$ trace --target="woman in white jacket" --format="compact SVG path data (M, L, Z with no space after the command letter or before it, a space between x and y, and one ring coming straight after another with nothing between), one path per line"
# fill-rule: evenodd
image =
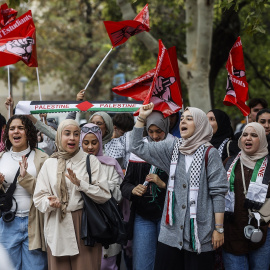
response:
M83 241L80 237L80 230L83 202L80 192L81 190L97 203L104 203L111 197L106 177L97 158L93 156L90 157L92 184L89 184L89 179L86 167L86 160L87 154L79 148L80 130L77 122L73 120L64 120L59 126L57 131L56 142L58 152L54 153L44 164L38 176L34 197L34 201L35 205L41 212L45 213L45 220L44 231L48 255L48 263L49 269L66 270L70 269L93 270L100 269L101 257L101 245L96 243L94 247L85 246Z

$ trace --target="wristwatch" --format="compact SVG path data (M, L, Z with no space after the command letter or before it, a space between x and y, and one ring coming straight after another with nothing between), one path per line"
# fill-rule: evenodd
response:
M221 234L224 233L224 228L215 228L216 231Z

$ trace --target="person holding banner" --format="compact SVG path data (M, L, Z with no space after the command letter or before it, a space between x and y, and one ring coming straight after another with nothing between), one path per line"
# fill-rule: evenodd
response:
M150 103L141 107L138 119L133 130L133 134L131 144L131 151L141 158L166 172L169 176L169 181L168 186L161 223L161 228L158 241L155 266L155 270L194 269L213 269L214 263L214 255L213 250L221 246L224 240L223 227L223 222L225 206L225 195L228 190L228 185L225 171L217 150L214 148L209 148L212 135L212 128L205 113L197 108L187 107L181 117L180 126L180 131L182 139L175 138L173 142L166 141L145 143L142 138L144 122L153 110L154 104Z
M49 270L78 270L95 270L100 269L101 259L101 245L96 243L94 247L85 246L83 241L80 236L81 226L80 228L82 214L83 202L80 192L81 190L97 203L105 203L111 196L109 189L106 175L97 158L92 155L90 157L92 184L89 184L89 177L86 168L86 159L87 155L83 150L79 148L80 132L80 128L77 122L73 120L64 120L60 124L57 130L56 141L58 152L54 153L44 164L39 173L33 199L36 207L43 213L45 213L45 223L44 230L47 247Z
M269 158L267 146L267 142L264 129L260 124L254 122L246 125L238 142L241 151L236 155L226 159L224 163L230 185L230 190L226 196L225 219L224 227L225 233L225 240L223 248L223 255L224 265L226 270L246 269L255 270L261 269L268 270L270 265L270 230L269 226L270 214L270 207L269 203L270 193L269 183L270 171Z
M6 151L0 153L0 190L2 189L9 194L9 189L15 180L16 187L14 192L10 210L11 215L3 213L0 219L0 244L2 244L8 253L15 269L28 270L47 270L47 259L45 242L44 237L44 215L35 208L33 201L33 195L36 184L36 179L38 174L48 155L37 149L36 150L37 140L36 129L30 120L26 116L18 115L14 115L7 123L3 138Z
M131 153L125 177L121 186L122 196L132 202L130 219L129 220L129 238L133 238L133 270L138 270L142 269L146 270L150 270L154 269L155 256L157 244L157 241L160 229L160 223L166 194L166 190L168 179L168 174L152 165L148 162L146 162L135 155ZM164 118L161 112L154 111L147 119L146 126L148 136L144 138L144 142L156 142L165 140L173 142L173 136L167 132L169 132L169 118Z

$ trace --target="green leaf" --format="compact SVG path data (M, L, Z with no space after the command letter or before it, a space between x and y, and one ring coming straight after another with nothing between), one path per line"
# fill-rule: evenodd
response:
M256 26L255 28L254 26L254 30L261 33L265 34L265 29L264 28L260 26Z

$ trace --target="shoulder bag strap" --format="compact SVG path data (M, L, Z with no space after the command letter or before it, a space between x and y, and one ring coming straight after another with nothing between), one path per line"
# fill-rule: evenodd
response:
M230 154L229 147L231 141L230 139L227 143L227 155L229 158Z
M87 157L86 162L86 166L89 177L89 184L93 183L92 182L91 178L91 174L90 159L90 154L88 154Z

